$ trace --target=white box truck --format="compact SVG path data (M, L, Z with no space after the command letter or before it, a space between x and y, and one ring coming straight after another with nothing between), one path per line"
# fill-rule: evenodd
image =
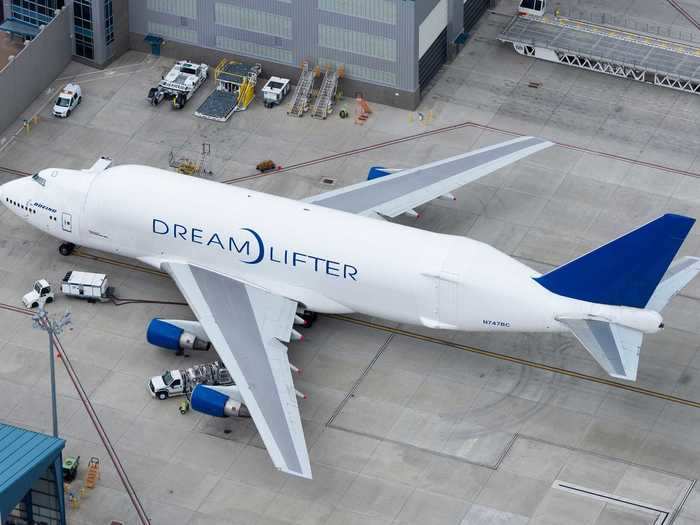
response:
M75 297L87 299L92 302L108 300L110 293L107 276L103 274L75 271L68 271L61 282L61 292L66 295Z
M290 90L290 79L272 76L265 85L262 90L265 107L270 108L281 103Z

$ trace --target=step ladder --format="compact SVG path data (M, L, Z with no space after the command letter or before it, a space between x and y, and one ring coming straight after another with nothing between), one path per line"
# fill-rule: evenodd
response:
M343 75L343 65L336 70L332 71L327 65L322 83L311 114L312 118L325 119L332 110L334 101L337 91L339 80Z
M212 173L206 170L207 160L210 155L210 151L211 147L210 143L202 143L202 148L200 157L196 172L197 175L203 175L207 174L211 175Z
M315 72L309 68L308 62L304 62L299 80L296 87L287 113L290 115L299 117L303 116L303 113L308 110L308 103L310 94L313 87Z
M100 467L99 458L95 457L91 457L88 466L88 470L86 476L84 486L90 489L93 489L100 478Z

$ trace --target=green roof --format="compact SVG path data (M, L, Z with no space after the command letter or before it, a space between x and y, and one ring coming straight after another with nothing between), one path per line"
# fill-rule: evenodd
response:
M0 423L0 517L8 514L31 488L36 481L44 474L46 470L60 454L66 442L62 439Z

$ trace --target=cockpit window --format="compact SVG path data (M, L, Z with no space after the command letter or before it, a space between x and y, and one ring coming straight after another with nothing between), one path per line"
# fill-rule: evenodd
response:
M46 182L46 180L37 173L32 176L32 180L36 181L38 183L43 186L45 186Z

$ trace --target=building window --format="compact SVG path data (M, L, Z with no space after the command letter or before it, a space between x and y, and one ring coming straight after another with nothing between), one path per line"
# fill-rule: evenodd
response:
M74 0L74 23L75 45L75 54L82 57L92 60L94 59L94 45L92 15L92 0Z
M292 39L292 23L290 17L275 14L254 9L245 8L228 4L220 3L216 3L215 8L215 19L216 23L221 25L288 39Z
M197 43L198 39L198 35L197 31L181 27L182 26L174 26L156 23L149 21L147 27L148 33L178 41L192 43Z
M105 20L105 42L107 46L114 42L114 24L113 11L112 0L105 0L104 6Z
M151 11L173 15L193 19L197 19L197 2L193 0L147 0L146 5L147 9Z
M396 61L397 55L397 47L396 40L361 32L349 30L338 27L319 24L318 28L319 40L319 45L323 47L372 57L390 61Z
M17 19L36 26L47 24L54 16L55 10L64 7L64 0L12 0L11 7L11 16Z
M219 35L216 39L217 48L233 51L238 54L253 57L263 57L278 62L292 64L294 60L292 51L283 48L264 45L251 42L234 39Z
M390 86L395 86L397 82L396 74L390 71L374 69L359 65L342 63L329 58L319 58L318 62L321 67L329 66L336 68L343 64L346 77L353 79L367 80L377 84L382 84Z
M367 19L389 24L395 25L397 21L397 4L396 0L318 0L318 7L322 10L355 17Z

